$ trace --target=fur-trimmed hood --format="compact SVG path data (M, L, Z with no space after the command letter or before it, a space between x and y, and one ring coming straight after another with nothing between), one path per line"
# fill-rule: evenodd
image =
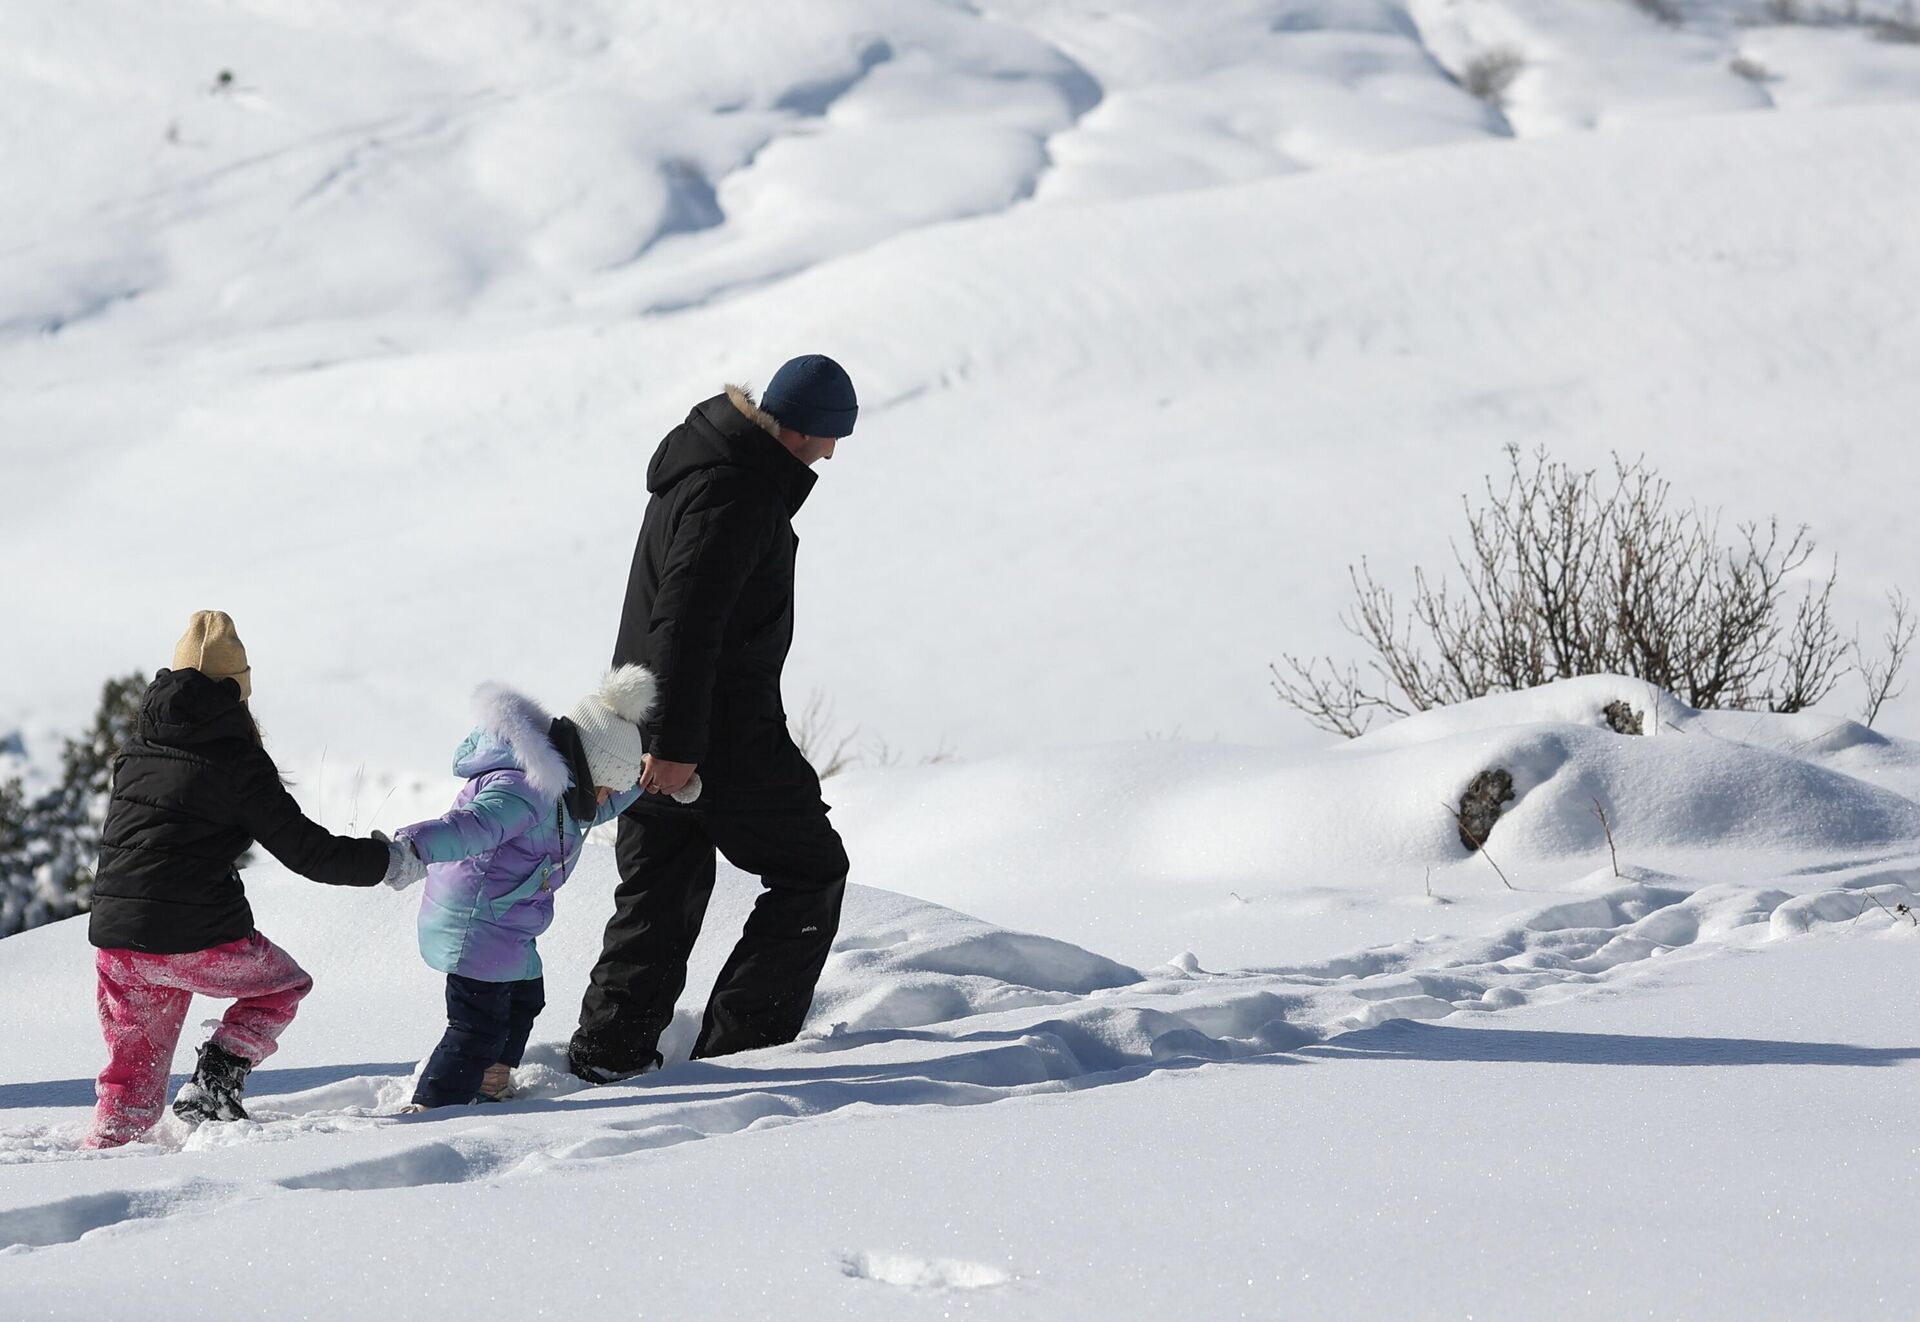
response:
M489 683L477 689L473 698L477 724L455 754L453 772L468 779L495 770L517 769L524 772L528 787L549 803L559 799L572 785L572 776L565 758L547 736L553 718L539 703L505 686Z
M777 440L780 432L780 422L756 403L751 393L746 387L734 384L726 384L725 395L743 415Z
M420 950L432 968L489 982L517 981L542 975L536 940L553 922L554 895L577 866L585 833L613 820L640 796L637 784L597 803L575 726L568 720L553 720L543 706L503 686L488 684L474 694L480 722L456 754L455 772L467 778L447 813L395 832L428 866L419 919ZM577 776L584 789L568 787Z
M815 472L778 441L779 423L756 404L745 388L733 384L693 408L684 424L666 435L649 464L646 489L656 497L667 493L686 480L721 468L752 474L756 480L770 484L791 518L803 504L816 479Z

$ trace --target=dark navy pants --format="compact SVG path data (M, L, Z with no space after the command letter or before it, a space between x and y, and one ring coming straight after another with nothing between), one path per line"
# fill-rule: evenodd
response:
M486 1069L494 1064L520 1065L532 1026L545 1004L543 978L509 982L487 982L449 973L446 988L448 1026L442 1040L431 1055L412 1099L415 1103L430 1106L466 1104L476 1099Z

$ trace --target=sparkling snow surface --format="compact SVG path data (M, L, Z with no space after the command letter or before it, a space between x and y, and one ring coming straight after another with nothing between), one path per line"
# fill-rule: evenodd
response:
M394 1118L440 1028L440 981L414 953L412 896L315 888L265 862L248 875L260 923L319 984L248 1094L256 1119L98 1154L78 1151L101 1058L83 919L0 941L0 1317L1908 1317L1920 1280L1898 1232L1919 1213L1909 1119L1920 1099L1911 1016L1920 853L1920 699L1856 725L1857 687L1798 717L1699 712L1605 675L1422 715L1333 747L1272 699L1264 668L1282 652L1350 651L1336 620L1360 556L1389 582L1444 559L1466 494L1516 445L1588 464L1644 453L1687 500L1812 527L1842 566L1837 614L1876 632L1887 587L1920 588L1909 526L1920 410L1920 50L1845 24L1770 24L1763 0L1688 0L1675 28L1628 0L848 0L601 3L78 0L0 8L0 609L0 769L49 764L109 673L161 666L188 611L228 609L251 648L259 716L300 800L338 830L390 827L443 808L473 686L498 679L564 706L606 662L654 443L696 400L817 348L853 369L863 413L805 510L791 710L817 689L864 748L899 756L828 782L855 863L844 926L801 1041L718 1063L686 1061L701 1003L754 892L724 873L660 1075L586 1090L560 1064L615 881L610 850L593 846L544 941L550 1001L509 1105ZM1465 853L1442 806L1495 764L1517 784L1485 858ZM1613 735L1599 710L1618 698L1648 714L1649 736ZM1496 55L1518 63L1493 102L1463 91ZM541 623L502 634L486 622L503 601Z

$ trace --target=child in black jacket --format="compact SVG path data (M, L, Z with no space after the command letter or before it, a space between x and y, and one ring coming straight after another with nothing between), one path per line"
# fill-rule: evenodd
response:
M172 1058L193 994L236 999L200 1053L194 1078L181 1089L173 1110L188 1121L244 1119L240 1096L248 1071L269 1054L313 983L292 958L256 930L236 862L256 840L291 870L323 883L354 886L409 883L425 872L412 853L377 839L338 838L306 818L284 786L250 713L251 671L231 619L223 612L199 612L176 649L173 670L161 670L145 696L133 736L115 762L112 792L103 830L88 933L96 951L99 1014L110 1057L97 1082L98 1105L87 1147L116 1147L146 1133L160 1117Z

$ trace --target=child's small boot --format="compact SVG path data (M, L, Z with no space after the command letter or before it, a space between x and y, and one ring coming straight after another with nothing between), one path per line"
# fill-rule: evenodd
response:
M486 1068L479 1090L481 1100L489 1102L499 1102L507 1100L512 1096L512 1086L511 1067L502 1063L497 1063Z
M192 1125L207 1121L235 1121L249 1118L241 1103L241 1096L253 1063L210 1041L200 1048L196 1070L191 1079L183 1085L172 1107L175 1115Z

